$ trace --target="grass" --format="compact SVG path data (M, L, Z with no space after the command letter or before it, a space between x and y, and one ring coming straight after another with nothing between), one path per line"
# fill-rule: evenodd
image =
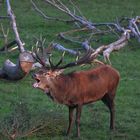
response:
M94 104L85 105L82 113L81 124L81 140L129 140L138 140L140 136L139 132L140 128L140 113L139 108L140 104L139 100L140 94L140 62L139 64L140 56L140 52L139 43L134 40L128 44L128 46L118 52L114 52L111 56L111 61L113 66L119 70L121 76L121 80L118 89L116 97L116 129L113 133L109 131L109 114L108 109L104 106L102 102L98 102ZM39 131L34 134L24 138L17 138L17 140L61 140L65 139L72 140L76 140L75 133L75 127L73 127L72 133L70 137L66 138L64 134L66 130L68 121L68 111L66 107L62 105L59 105L53 102L42 92L38 90L32 88L33 81L30 74L21 81L13 82L9 82L4 80L0 80L0 133L6 126L9 131L12 131L12 126L14 118L18 118L19 124L19 128L20 132L25 132L34 126L37 126L44 123L44 127ZM12 7L16 16L17 23L21 38L26 44L26 46L30 51L33 44L33 38L41 34L46 37L48 43L53 40L63 43L67 48L74 47L67 42L59 41L57 40L55 35L61 31L69 30L72 27L63 23L48 21L43 20L33 9L29 1L27 0L23 0L22 2L18 0L13 0L15 1L11 1ZM140 1L138 0L94 0L96 1L77 0L76 2L79 7L86 17L94 22L105 22L114 21L116 17L136 15L139 15L140 11L139 7ZM2 66L3 62L8 58L15 62L18 56L18 51L10 54L0 54L0 65ZM52 9L46 7L41 1L40 5L44 11L48 10L48 14L58 15L58 12L52 13ZM6 11L5 7L0 6L0 15L6 15ZM8 21L2 21L5 28L9 26ZM111 41L109 37L102 40L107 43ZM13 39L12 31L10 30L9 40ZM0 140L4 140L7 138L0 134ZM59 56L59 53L56 53L56 60ZM4 44L0 39L0 45ZM68 55L67 60L68 61L71 59Z

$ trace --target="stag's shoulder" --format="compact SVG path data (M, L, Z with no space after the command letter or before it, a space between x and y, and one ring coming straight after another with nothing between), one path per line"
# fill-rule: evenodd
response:
M100 64L102 65L98 65L97 67L91 69L89 72L92 72L100 74L100 73L111 74L115 74L119 76L120 75L118 70L113 67L110 65L104 64Z
M120 74L118 70L112 66L110 65L105 65L100 68L102 69L106 72L105 73L111 76L114 76L118 79L120 79Z

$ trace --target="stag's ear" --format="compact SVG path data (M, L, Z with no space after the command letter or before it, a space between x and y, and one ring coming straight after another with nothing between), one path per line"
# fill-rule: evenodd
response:
M51 71L47 72L47 76L48 75L51 77L55 77L61 74L64 70L65 69L63 69L59 70Z
M55 72L55 76L57 76L61 74L62 72L63 74L64 69L60 69L62 70L56 70Z
M63 73L64 69L60 69L62 70L58 70L59 75L60 74Z

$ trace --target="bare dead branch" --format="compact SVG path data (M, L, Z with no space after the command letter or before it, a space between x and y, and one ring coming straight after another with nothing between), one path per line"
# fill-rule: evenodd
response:
M117 51L122 48L125 47L128 42L128 41L130 37L130 31L128 30L126 30L126 32L122 34L122 36L116 41L106 46L107 49L104 51L103 52L104 57L105 61L109 61L110 65L111 63L109 57L111 52L116 51Z
M107 45L103 45L94 50L92 50L92 55L91 55L93 59L97 58L100 53L103 53L104 59L106 61L110 63L111 64L109 57L112 52L115 51L116 51L122 48L127 44L129 39L132 37L135 37L140 43L140 16L137 16L133 18L124 17L120 19L117 18L116 22L95 23L92 22L87 20L83 15L83 14L80 10L74 3L72 0L67 1L71 4L71 7L73 8L69 8L63 1L59 0L44 0L44 2L45 2L61 12L65 14L74 21L74 23L78 24L79 29L69 30L71 31L61 32L59 33L59 37L60 37L65 40L81 45L85 50L87 50L92 47L90 45L90 44L94 37L94 36L99 35L105 35L109 33L114 34L119 38L115 41ZM66 51L72 54L77 54L77 52L73 52L73 50L70 50L63 47L63 46L56 43L53 43L53 47L58 49L59 50ZM84 39L82 38L73 37L74 33L78 33L82 31L88 31L88 37L87 35ZM33 7L36 7L35 9L39 12L45 17L46 15L41 10L39 11L37 7L36 5ZM47 16L47 17L52 18L51 16ZM55 20L57 19L56 17Z
M9 19L9 16L0 16L0 20L5 19Z
M20 136L20 137L24 138L22 137L26 137L29 136L42 129L47 125L42 125L44 124L34 127L25 133Z
M92 24L96 27L103 26L108 26L112 27L116 29L120 32L123 32L124 30L119 24L113 23L94 23Z
M78 54L78 52L71 49L68 49L59 44L55 43L52 43L51 46L56 49L62 51L68 52L69 54L76 55Z
M87 28L85 27L83 28L70 30L65 32L61 32L61 34L66 35L64 34L69 34L81 31L85 31L90 29Z
M11 8L9 0L6 0L7 8L7 12L10 18L12 23L12 27L15 34L17 44L18 44L20 52L24 52L25 50L23 44L21 40L18 32L16 23L15 16Z
M86 51L90 49L93 51L93 49L92 49L88 40L84 40L86 41L82 42L82 46Z
M116 33L116 32L111 29L106 31L100 31L94 32L93 30L93 32L88 28L85 27L85 28L74 29L69 31L63 32L61 32L58 34L58 38L59 37L64 40L80 45L86 49L86 47L84 47L85 40L88 41L88 45L89 44L94 41L95 42L99 41L97 40L99 39L95 39L94 36L104 35L108 34L112 32L113 33L118 37L120 36ZM73 37L73 33L77 33L76 32L80 33L80 36L77 36ZM87 34L82 36L82 32L80 31L86 32L84 31L91 32Z
M130 37L130 30L126 30L125 33L123 33L121 37L116 41L108 45L103 45L99 47L95 50L94 49L92 55L91 53L91 57L94 61L95 57L96 59L100 53L103 53L104 59L104 60L109 62L111 65L111 62L109 58L109 57L111 53L111 52L116 51L122 48L127 44Z
M81 29L76 29L64 32L59 33L58 35L60 38L70 42L78 44L82 44L82 42L77 40L73 37L67 36L65 35L77 32L84 31L88 30L88 28L79 28Z
M136 16L136 17L129 20L129 28L131 31L132 35L134 35L138 40L140 43L140 30L138 26L139 24L140 26L140 21L139 23L140 17L138 16Z
M8 41L9 27L5 33L5 31L3 25L1 23L1 27L3 35L5 47L5 51L7 51L6 45Z
M44 19L48 20L52 20L66 22L75 22L72 20L65 20L63 19L50 16L47 16L43 11L39 9L35 3L34 4L33 0L31 0L31 2L33 6L33 7Z
M80 15L81 16L77 15L77 12L76 14L75 10L74 11L73 13L72 10L67 7L61 0L44 0L44 3L45 1L48 5L49 4L55 8L59 10L67 15L72 19L68 20L65 20L60 18L49 16L46 15L46 13L45 15L43 11L39 9L35 3L34 4L33 0L31 0L31 2L35 10L42 16L46 19L49 20L53 20L67 22L77 22L81 24L81 25L90 29L96 29L93 24L93 23L87 20L86 19L83 15L79 8L76 6L74 6L72 7L77 10ZM70 2L69 0L70 4L74 5L74 4L71 0Z
M85 16L84 16L82 12L78 7L75 3L74 5L74 2L71 0L69 0L70 4L73 6L74 12L72 13L77 13L74 11L77 11L81 17L82 17L86 20L87 20Z
M82 44L82 42L78 41L75 39L73 38L75 37L66 37L64 34L60 33L59 32L59 37L64 40L67 41L78 44Z

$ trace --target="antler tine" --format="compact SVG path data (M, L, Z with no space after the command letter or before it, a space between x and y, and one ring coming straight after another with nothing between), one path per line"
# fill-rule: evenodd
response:
M47 49L44 48L44 45L46 40L44 37L44 40L42 36L40 36L39 40L37 42L36 46L36 50L39 49L41 50L41 54L43 55L44 58L45 56L43 64L44 62L45 64L45 58L47 58L47 54L49 50L49 48L47 52ZM54 70L56 66L54 65L51 59L51 55L52 57L51 53L48 58L49 64L49 69L53 70L53 68ZM36 54L41 63L42 63L43 60L39 57L38 52L39 52L38 50ZM50 53L50 52L49 51L49 53Z
M37 41L36 44L35 53L40 62L44 65L42 66L45 66L45 63L39 55L40 47L38 47L39 43L39 41Z
M56 69L63 61L64 55L65 55L65 51L64 51L60 59L56 65L55 66Z
M49 59L50 68L53 69L55 68L54 64L52 63L51 56L53 55L50 55L48 61Z
M46 41L46 39L41 36L40 35L39 43L39 47L41 51L42 56L45 58L47 57L46 54L47 52L45 50L44 45Z
M77 60L77 64L79 65L84 64L89 64L93 61L94 57L93 59L91 56L93 52L94 51L90 48L89 48L83 57L82 57Z
M38 46L38 42L37 40L35 47L36 45L36 48L32 47L32 51L33 53L32 54L35 60L41 64L41 65L45 67L46 66L44 61L42 60L38 54L39 50ZM38 50L37 51L37 49L38 49Z

